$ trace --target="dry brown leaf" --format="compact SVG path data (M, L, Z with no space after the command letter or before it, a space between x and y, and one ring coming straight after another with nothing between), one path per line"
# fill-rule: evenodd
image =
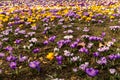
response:
M78 42L78 48L86 47L84 46L87 45L83 42L80 42L79 44Z

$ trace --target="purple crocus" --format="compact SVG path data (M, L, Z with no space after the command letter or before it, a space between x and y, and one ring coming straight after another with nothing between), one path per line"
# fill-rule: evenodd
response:
M34 48L32 52L35 53L39 53L40 51L40 49L39 48L35 48L35 50Z
M56 59L59 65L62 64L63 57L60 55L61 56L56 56Z
M9 61L16 61L17 59L17 57L10 55L11 56L7 56L6 60Z
M26 34L26 31L25 30L21 30L17 32L20 34Z
M19 62L25 62L23 61L27 60L27 56L24 56L20 55L19 60Z
M13 49L11 46L7 46L6 48L5 46L5 50L10 51L14 50Z
M64 44L68 44L72 41L70 39L66 39L65 41L64 39Z
M93 77L99 74L97 73L100 72L96 69L92 68L86 68L85 72L91 77Z
M54 42L54 41L56 37L57 36L53 36L49 38L49 41Z
M90 62L85 62L85 63L80 65L79 68L83 70L84 70L88 67L89 63Z
M20 28L16 28L15 31L16 32L20 31Z
M10 39L8 38L3 38L2 41L8 41Z
M70 29L71 30L66 31L69 33L67 34L72 34L74 31Z
M82 48L80 48L79 51L80 52L88 54L88 49L84 47Z
M107 34L105 32L102 32L101 37L103 37Z
M85 32L89 32L89 30L86 26L83 30Z
M48 18L45 18L41 21L46 22L50 21L49 20Z
M16 69L17 67L17 66L16 62L10 62L9 66L11 67L9 68Z
M84 12L83 15L88 16L89 16L89 13L88 12Z
M39 72L40 68L40 62L38 61L33 61L29 63L29 66L34 69L37 69Z
M103 65L107 64L107 61L106 57L101 57L100 60L97 61L97 63Z
M18 44L21 43L22 40L20 39L16 39L14 43Z
M120 59L120 53L117 53L116 55L116 59Z
M71 44L70 47L73 48L77 47L78 43L79 42L75 42Z
M100 56L99 55L99 52L95 52L92 54L96 57Z
M32 26L31 29L33 30L37 30L38 27L36 26Z
M91 41L102 41L103 39L103 38L95 36L90 36L89 39Z
M115 54L111 54L107 57L111 60L115 60L116 56Z
M48 40L46 40L42 43L45 45L47 45L49 43Z
M61 48L64 44L64 40L61 40L57 42L58 48Z

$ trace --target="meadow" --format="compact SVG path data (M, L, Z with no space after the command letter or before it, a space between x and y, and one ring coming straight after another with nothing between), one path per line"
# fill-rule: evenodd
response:
M91 2L72 2L52 3L49 6L46 2L44 6L37 3L30 4L26 3L2 2L0 5L0 80L119 80L120 78L120 2L103 2L99 3Z

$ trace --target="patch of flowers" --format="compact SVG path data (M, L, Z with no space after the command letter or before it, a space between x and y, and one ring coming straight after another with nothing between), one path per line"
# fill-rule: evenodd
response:
M7 2L2 5L0 11L0 74L7 74L5 75L15 74L19 75L25 71L31 74L35 73L38 74L42 74L44 71L44 75L48 74L50 75L56 73L51 79L59 77L59 76L65 78L64 72L66 74L70 72L75 75L81 77L77 79L85 79L89 78L97 79L102 76L102 79L119 79L120 73L120 50L118 50L120 47L120 35L119 31L120 27L119 24L120 14L119 10L120 6L120 3L116 2L104 2L94 4L94 2L82 2L78 1L73 3L67 2L57 3L53 5L48 6L44 5L45 6L35 3L27 4L27 2L23 4L18 1L15 5L14 1L6 7ZM113 31L118 31L118 33L111 32ZM112 26L113 24L119 26ZM61 71L62 75L58 73ZM107 75L108 76L104 76L104 74ZM67 75L68 77L72 75ZM55 2L51 3L52 4Z

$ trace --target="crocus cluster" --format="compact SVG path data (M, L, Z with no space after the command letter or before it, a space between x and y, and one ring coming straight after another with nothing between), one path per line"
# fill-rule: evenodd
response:
M82 0L68 0L70 1L62 0L13 0L8 2L4 1L0 2L0 72L1 76L5 74L6 75L17 73L18 75L24 73L29 73L26 75L31 75L33 74L38 75L38 74L42 75L49 76L50 80L57 76L64 78L70 78L67 80L77 80L78 75L79 76L78 80L90 79L87 77L94 77L98 80L101 75L101 80L119 78L119 74L120 50L120 34L119 32L120 28L119 23L120 25L120 4L117 0L109 1L104 0L100 1ZM71 75L75 75L75 79L72 79ZM41 80L47 80L48 79L43 77ZM107 78L104 78L103 74L107 75ZM34 72L35 69L39 72Z

